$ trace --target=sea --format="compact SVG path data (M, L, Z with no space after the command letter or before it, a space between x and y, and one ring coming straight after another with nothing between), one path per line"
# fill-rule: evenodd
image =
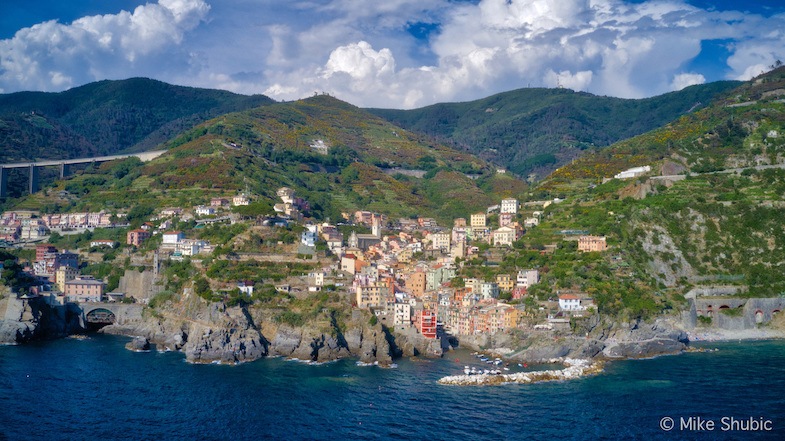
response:
M450 352L442 359L399 359L396 367L358 366L354 359L314 365L273 357L239 365L197 365L186 363L181 352L130 352L123 347L128 338L95 334L86 339L66 339L0 348L0 440L367 440L450 440L743 439L785 439L785 341L754 341L700 344L703 351L643 360L609 362L603 374L577 380L526 385L476 386L445 386L436 383L443 376L461 374L465 365L484 367L475 355L463 350ZM511 364L510 370L551 368Z

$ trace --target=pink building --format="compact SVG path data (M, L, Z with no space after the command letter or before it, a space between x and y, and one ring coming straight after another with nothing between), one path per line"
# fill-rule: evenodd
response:
M93 278L84 277L65 282L65 295L68 301L85 302L98 302L102 300L104 293L104 282L93 279Z

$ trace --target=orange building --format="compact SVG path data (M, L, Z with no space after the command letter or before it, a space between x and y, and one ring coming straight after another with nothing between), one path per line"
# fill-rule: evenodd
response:
M597 236L588 235L584 236L580 236L578 244L578 250L582 252L599 252L604 251L608 248L605 236Z
M416 271L410 275L407 281L407 287L412 295L416 297L421 297L424 295L426 288L426 274L420 271Z
M143 241L151 237L153 235L148 231L141 229L135 229L137 230L132 230L127 233L127 245L140 246Z

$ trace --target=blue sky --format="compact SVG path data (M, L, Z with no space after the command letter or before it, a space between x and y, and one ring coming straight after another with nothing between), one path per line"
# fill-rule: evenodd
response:
M785 57L785 4L780 0L745 1L725 0L391 0L376 2L364 0L43 0L35 1L6 0L0 3L0 92L7 93L23 90L59 91L97 80L145 76L176 84L225 89L244 94L263 93L279 100L297 99L323 91L360 106L411 108L439 102L468 100L522 87L566 87L596 94L632 98L652 96L695 84L725 79L749 79Z

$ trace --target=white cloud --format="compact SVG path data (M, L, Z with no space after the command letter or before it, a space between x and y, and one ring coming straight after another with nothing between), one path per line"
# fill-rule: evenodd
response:
M701 53L701 40L725 38L761 42L761 28L777 29L783 17L764 18L731 12L704 11L680 1L653 1L631 4L616 0L483 0L476 4L453 4L440 10L440 32L429 41L435 64L413 66L398 62L397 57L406 48L378 46L363 39L337 45L323 64L314 62L289 74L298 81L286 81L279 72L266 93L288 99L324 90L359 105L394 107L420 106L439 101L471 99L529 85L552 87L557 85L598 94L635 98L661 93L706 81L700 72L683 73L684 66ZM749 75L744 69L774 62L760 50L737 45L736 53L728 60L733 77ZM770 36L764 47L783 53L784 46Z
M394 73L395 67L395 61L390 50L385 48L377 52L365 40L358 43L340 47L334 50L331 54L327 63L323 76L325 78L329 78L338 73L348 73L353 79L365 81L373 78L388 77Z
M159 67L167 65L168 51L176 47L182 42L186 32L197 26L211 8L203 0L160 0L159 4L149 4L137 7L133 12L122 11L116 14L84 17L68 24L49 21L18 31L12 39L0 41L0 81L5 89L59 90L86 82L108 78L125 78L127 72L157 74Z
M681 90L689 86L703 84L706 82L705 78L702 74L692 73L681 73L674 76L673 80L671 83L671 90L676 91Z
M243 93L265 93L277 99L295 99L325 91L359 106L414 107L441 101L467 100L526 86L564 87L626 98L648 96L719 78L690 64L701 52L703 40L729 40L726 78L748 79L779 59L785 59L785 15L764 16L733 11L702 10L681 0L653 0L631 3L621 0L480 0L472 3L443 0L389 0L377 3L357 0L212 0L160 0L128 12L82 18L69 24L46 22L20 31L11 39L0 41L0 89L10 91L23 89L58 90L98 79L148 76L179 84L221 88ZM408 32L410 27L434 28L428 39L418 39Z

